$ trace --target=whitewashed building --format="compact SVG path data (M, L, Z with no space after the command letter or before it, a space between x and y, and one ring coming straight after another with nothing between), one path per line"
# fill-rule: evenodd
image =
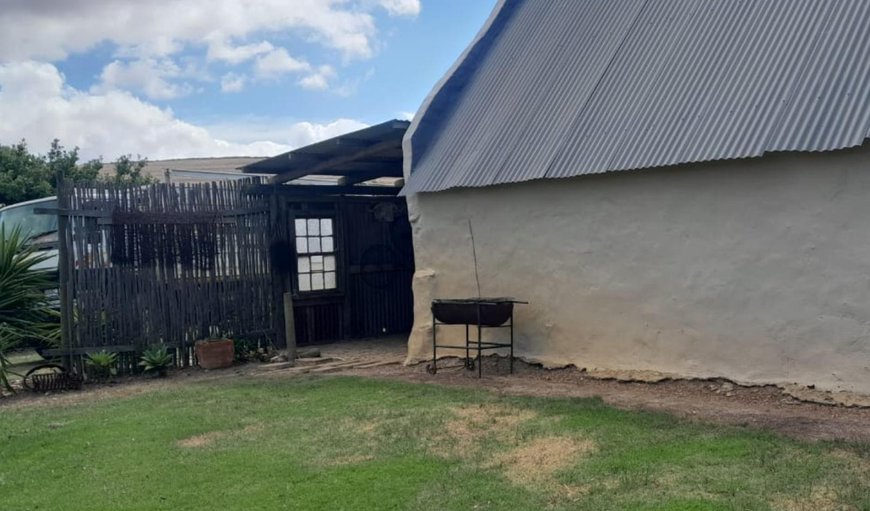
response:
M517 355L528 360L593 369L645 371L691 377L727 377L741 382L792 383L870 394L870 146L870 1L688 0L502 0L467 51L431 93L413 121L404 141L406 188L415 244L415 326L408 345L411 360L430 356L430 299L476 296L467 219L474 223L483 296L515 296L531 303L517 309Z

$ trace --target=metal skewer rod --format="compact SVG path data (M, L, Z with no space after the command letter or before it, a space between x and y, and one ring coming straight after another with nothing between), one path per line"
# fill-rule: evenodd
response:
M472 225L471 221L472 220L468 219L468 225L471 241L473 253L474 269L477 288L477 297L480 298L482 297L479 277L478 270L478 264L476 252L476 248Z

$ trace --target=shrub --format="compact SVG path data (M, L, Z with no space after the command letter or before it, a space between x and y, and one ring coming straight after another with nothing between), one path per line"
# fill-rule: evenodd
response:
M165 346L155 346L145 350L140 358L139 365L143 367L145 372L155 373L159 378L165 376L174 359Z
M247 339L234 339L235 362L243 362L259 361L260 355L258 348L258 344L256 341Z
M92 368L95 378L100 379L104 379L117 374L117 370L116 366L118 357L116 353L111 353L104 350L96 353L89 354L86 360L87 365Z
M21 376L21 375L10 370L11 365L6 355L6 354L13 346L6 344L2 334L0 334L0 390L5 389L11 392L15 392L10 381L10 376Z
M9 381L9 365L6 353L21 345L25 340L36 339L55 346L60 336L60 326L57 321L58 313L51 308L44 291L52 286L49 272L34 270L35 266L47 260L49 256L38 251L28 243L27 237L18 228L8 231L0 225L0 386L12 391Z

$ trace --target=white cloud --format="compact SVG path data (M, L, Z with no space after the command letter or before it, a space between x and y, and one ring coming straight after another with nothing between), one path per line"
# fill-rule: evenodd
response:
M335 137L350 132L359 130L369 126L356 120L344 119L339 120L326 124L316 124L308 122L300 122L292 126L288 132L291 140L301 141L302 140L307 140L306 144Z
M124 55L140 57L166 56L177 52L185 45L211 41L241 40L255 33L295 31L309 40L339 51L346 58L367 58L371 56L377 32L374 18L365 5L343 0L187 0L183 2L171 0L4 0L0 20L0 62L30 59L61 60L71 53L85 51L106 40L124 48ZM414 0L382 0L382 6L394 14L412 14L416 10ZM230 50L230 59L238 59L262 49L261 45L248 45L235 54Z
M260 140L273 140L294 147L299 147L364 128L368 125L359 121L350 119L338 119L332 122L322 124L307 122L277 122L273 120L254 117L241 118L228 122L223 122L204 126L211 134L222 139L234 140L239 143L250 143Z
M226 123L235 126L234 131L223 128L221 137L209 129L177 119L171 109L163 109L139 99L127 92L112 90L97 94L80 91L68 86L57 68L50 64L28 61L0 65L0 139L0 143L8 144L26 138L34 151L45 152L52 138L59 138L67 147L80 146L83 159L101 156L112 159L122 154L140 154L153 160L171 158L221 156L269 156L365 126L355 121L343 120L325 124L274 122L251 126L246 123Z
M220 83L223 92L239 92L252 80L280 81L285 76L302 88L350 96L357 86L353 80L340 83L334 66L311 64L312 59L298 53L300 49L317 45L332 50L324 54L345 66L350 60L371 58L375 48L380 46L374 13L382 10L393 16L418 16L421 0L184 0L27 0L0 0L0 64L33 60L48 62L62 61L72 53L82 53L104 43L113 50L114 60L107 63L92 90L95 94L123 90L157 101L178 98L202 90L196 82ZM254 61L247 77L242 78L239 66ZM266 38L281 37L286 48L277 47Z
M379 3L383 8L387 10L389 14L396 16L416 16L420 14L421 10L421 4L419 0L380 0Z
M172 99L187 95L193 91L193 87L189 84L183 83L174 83L170 80L179 78L183 73L179 67L169 59L158 59L137 60L128 62L116 60L105 66L100 77L100 83L91 89L95 92L104 92L117 89L139 91L149 98L160 100Z
M60 95L64 87L64 79L54 66L35 62L29 61L8 65L0 65L0 99L5 99L8 103L12 99L17 99L21 101L21 106L31 106L43 101L48 101ZM0 116L0 119L8 120L12 117L11 111L6 115Z
M263 41L257 44L251 44L234 46L222 38L213 38L209 44L206 56L207 60L218 60L226 62L230 64L239 64L260 55L271 52L275 47L267 41Z
M331 80L337 76L335 69L328 65L324 65L319 67L312 73L302 78L298 83L304 88L310 90L325 90L329 88Z
M239 92L243 90L246 84L246 78L245 76L233 73L228 73L221 78L221 92Z
M331 65L312 66L309 62L292 57L285 48L278 48L257 58L254 64L254 75L261 80L270 80L289 73L306 74L297 81L298 85L307 90L322 91L329 89L332 81L339 75Z
M303 72L311 70L311 65L304 61L293 58L284 48L278 48L256 59L254 67L255 72L259 78L273 78L287 73L296 72Z
M414 117L417 116L415 112L406 111L404 112L400 112L398 117L400 120L413 121Z

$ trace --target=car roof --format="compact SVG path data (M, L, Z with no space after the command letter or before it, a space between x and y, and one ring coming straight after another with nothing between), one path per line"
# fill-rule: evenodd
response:
M0 208L0 213L6 210L28 205L46 203L44 202L57 201L57 196L52 196L48 197L37 199L16 203L7 205Z

